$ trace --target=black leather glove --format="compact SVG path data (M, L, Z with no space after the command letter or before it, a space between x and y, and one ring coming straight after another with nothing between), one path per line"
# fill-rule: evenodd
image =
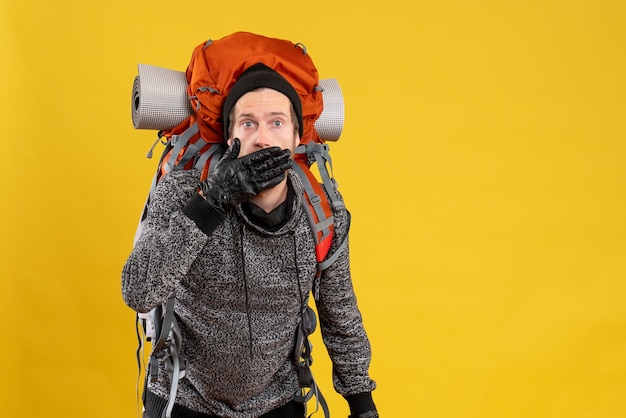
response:
M285 171L291 167L292 163L290 151L275 147L266 148L239 158L240 146L240 140L236 137L231 146L216 165L214 170L205 181L201 182L200 188L207 201L225 214L234 207L265 190L273 187L280 183L286 176Z

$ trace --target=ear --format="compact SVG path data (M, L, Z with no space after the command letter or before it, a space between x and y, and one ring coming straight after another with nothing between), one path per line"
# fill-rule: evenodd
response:
M232 138L229 138L226 142L227 146L230 147L232 146Z
M300 136L298 133L295 135L294 142L294 149L298 147L299 146L301 141Z

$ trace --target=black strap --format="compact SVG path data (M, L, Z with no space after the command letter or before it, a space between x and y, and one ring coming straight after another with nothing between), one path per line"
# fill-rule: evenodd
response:
M315 331L317 323L317 318L314 312L310 306L307 306L303 309L301 322L297 334L294 357L297 369L300 388L300 393L295 396L294 400L305 405L311 398L315 397L316 403L316 408L309 416L311 416L321 408L324 412L324 418L330 418L329 408L326 401L315 381L310 367L313 361L312 354L312 345L307 337Z

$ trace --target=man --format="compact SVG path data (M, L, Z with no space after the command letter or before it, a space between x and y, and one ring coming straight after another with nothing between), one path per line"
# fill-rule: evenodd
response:
M176 295L175 310L183 338L182 356L187 360L185 376L180 383L172 417L304 418L304 405L293 398L299 390L297 372L293 360L295 338L317 271L314 242L303 204L303 185L291 169L291 158L303 132L301 102L294 88L278 73L260 63L245 71L234 85L224 103L223 114L228 149L208 178L198 185L199 173L193 170L174 171L160 179L149 207L145 228L123 269L122 289L125 302L137 312L147 312L162 303L174 291ZM371 393L376 384L368 375L371 352L351 283L347 248L343 248L338 259L321 275L317 305L325 344L334 366L333 378L335 389L347 399L353 417L378 417ZM160 418L170 394L166 368L160 364L158 382L148 383L144 418ZM335 238L331 251L337 248L348 232L348 212L344 209L334 212Z

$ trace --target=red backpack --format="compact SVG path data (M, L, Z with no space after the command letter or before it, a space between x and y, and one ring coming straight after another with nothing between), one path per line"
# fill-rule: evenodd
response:
M343 207L343 202L335 191L336 185L332 175L332 163L326 144L314 125L324 110L323 94L317 70L303 45L245 32L238 32L218 40L211 40L196 46L185 74L187 84L186 93L191 111L189 116L175 126L159 130L159 138L166 146L153 182L153 187L161 176L172 170L197 168L202 170L201 180L205 179L223 151L225 142L222 123L222 105L231 88L241 73L251 65L261 62L278 72L292 85L299 95L302 103L303 134L299 146L296 150L294 169L300 176L305 186L305 199L309 205L305 207L315 233L316 255L322 271L329 263L325 263L333 236L332 207L338 209ZM133 111L139 106L141 98L138 94L133 94ZM310 169L315 162L321 180L321 185Z
M294 155L294 170L302 180L305 190L305 209L314 235L318 272L313 291L316 299L320 273L334 262L335 258L347 244L345 239L334 254L328 256L333 236L333 211L345 207L337 191L328 147L315 125L324 109L324 97L317 70L303 45L245 32L238 32L218 40L210 40L199 45L194 49L191 60L185 73L185 95L181 108L182 121L168 125L162 118L156 117L156 123L148 124L150 129L159 128L158 137L165 147L152 183L148 202L156 184L163 175L173 170L197 168L201 170L200 180L204 180L225 149L222 119L222 104L241 73L252 65L260 62L277 71L294 87L302 102L303 135ZM148 315L139 314L137 318L137 330L153 343L148 377L156 376L157 358L164 357L169 362L171 373L170 380L172 384L170 400L164 416L170 415L178 379L184 376L184 362L178 355L182 341L173 313L174 294L168 301ZM314 381L309 367L312 361L310 344L307 337L315 329L316 319L309 307L303 307L303 318L296 344L296 357L302 389L300 400L306 403L313 395L328 417L327 406ZM133 121L137 129L136 114L143 101L136 77L132 99ZM135 239L140 236L147 211L146 201ZM315 163L321 183L310 169ZM153 107L162 106L162 101L157 101ZM160 109L167 114L169 109Z

